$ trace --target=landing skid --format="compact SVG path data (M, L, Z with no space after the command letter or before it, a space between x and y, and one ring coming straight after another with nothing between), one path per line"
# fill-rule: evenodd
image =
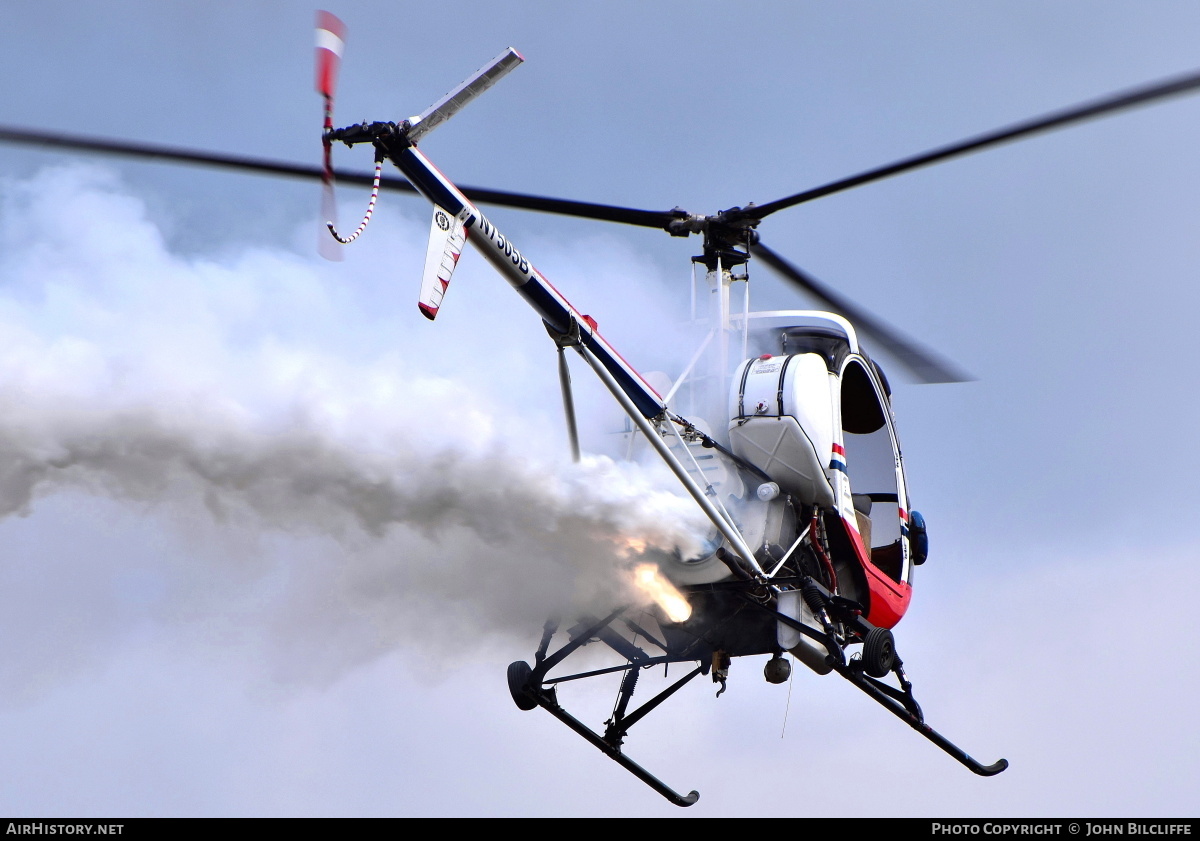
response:
M985 766L925 723L923 713L914 696L901 659L891 648L890 632L883 631L887 638L886 662L878 672L872 672L872 643L881 630L874 627L849 605L843 604L810 578L803 586L817 589L831 614L848 625L866 640L863 659L846 661L836 640L811 628L760 603L747 598L747 602L775 616L778 620L819 641L831 652L826 661L836 672L952 757L978 775L993 776L1005 770L1009 764L1004 758ZM867 672L883 676L890 672L896 675L901 689L890 686Z
M651 666L676 662L695 662L695 656L662 656L652 657L610 627L627 609L621 608L601 620L584 620L569 632L569 641L558 651L548 655L548 645L557 628L556 620L547 621L533 667L521 660L510 664L508 671L509 688L515 703L521 710L530 710L537 706L542 707L631 773L675 805L685 807L693 805L700 797L695 789L686 795L681 795L622 752L622 743L630 728L694 678L708 670L697 667L631 713L628 708L641 669ZM603 734L595 732L561 707L557 700L556 684L615 672L624 672L616 706ZM577 649L596 639L608 645L628 660L626 665L586 672L547 680L547 673ZM632 625L653 643L654 639L636 625Z
M1005 770L1009 764L1003 757L990 765L984 765L924 723L922 711L912 696L911 687L907 680L901 680L905 687L903 692L864 674L856 660L847 665L834 664L834 669L854 685L883 706L945 752L977 774L983 776L993 776ZM896 663L898 669L903 669L898 657Z
M525 689L526 693L536 701L536 705L545 709L608 756L675 805L682 807L691 806L699 800L699 793L694 789L687 796L681 795L622 752L620 744L614 744L603 736L592 730L561 707L557 702L555 692L538 688L533 690ZM701 673L698 668L689 678Z
M890 632L870 625L853 604L834 596L810 578L796 580L824 617L826 632L822 632L776 610L753 593L753 585L743 582L696 586L688 590L724 591L735 603L743 603L721 621L692 630L689 643L680 643L677 634L665 634L666 627L659 627L660 640L625 615L628 608L621 607L602 619L585 618L567 632L568 640L558 651L549 652L550 642L559 629L556 619L547 622L532 666L523 660L512 663L508 670L509 689L515 703L522 711L542 707L670 802L681 807L693 805L700 797L696 790L682 796L625 754L621 748L630 728L699 675L712 673L714 681L724 684L730 657L770 652L707 645L731 618L744 610L759 614L771 626L780 621L820 644L827 652L824 664L913 728L917 732L979 776L994 776L1009 767L1005 758L985 766L926 724L899 656L895 656ZM623 674L617 700L603 732L593 731L558 703L557 686L562 683L616 673ZM601 642L626 659L625 664L552 678L550 672L581 647L592 642ZM641 672L649 667L676 663L700 664L633 711L628 709ZM652 656L613 627L617 622L663 654ZM863 655L847 661L843 645L863 642ZM896 675L900 689L879 680L890 673Z

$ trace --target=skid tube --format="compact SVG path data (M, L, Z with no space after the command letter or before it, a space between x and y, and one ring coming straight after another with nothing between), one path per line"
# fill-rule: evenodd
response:
M695 661L673 656L651 657L608 627L626 611L621 608L600 620L581 624L571 631L569 641L553 655L546 652L557 625L555 619L547 622L535 658L535 667L519 661L509 666L509 688L518 707L525 711L539 705L673 804L684 808L698 802L699 793L694 789L686 795L680 794L622 752L621 746L628 730L686 684L707 670L698 666L631 713L626 711L637 682L637 674L645 667L662 663ZM558 705L556 688L559 683L624 670L618 705L603 736L594 731ZM592 640L600 640L629 660L625 666L586 672L547 680L547 673L575 651Z
M913 701L911 710L906 699L911 699L911 692L902 694L893 688L869 677L853 665L845 665L834 663L833 667L839 674L906 723L916 731L976 774L983 776L993 776L1005 770L1009 764L1004 757L989 765L984 765L925 723L919 707Z
M923 714L912 693L912 686L903 673L903 663L897 655L893 670L898 676L903 688L899 690L865 674L859 661L844 662L831 655L825 660L837 673L895 715L928 740L976 774L983 776L993 776L1005 770L1009 764L1004 757L989 765L984 765L925 723ZM836 641L798 621L739 593L746 602L774 615L779 621L824 644L832 651L837 647ZM873 627L860 616L850 616L857 630L864 632ZM816 585L827 598L831 598L820 584Z
M557 702L553 694L534 689L531 693L541 707L549 712L636 777L674 804L681 807L691 806L699 800L699 794L695 789L686 795L681 795L622 752L619 746L612 745L561 707ZM701 673L698 668L687 679Z

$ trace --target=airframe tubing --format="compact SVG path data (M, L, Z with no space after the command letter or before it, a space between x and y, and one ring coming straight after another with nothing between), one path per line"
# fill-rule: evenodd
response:
M679 444L681 451L687 455L697 475L703 477L703 472L690 448L685 441L672 413L668 412L666 421L671 432ZM704 490L706 495L716 500L714 507L718 509L726 519L733 525L734 520L727 507L721 501L711 483L706 480Z
M607 369L583 342L575 346L615 398L678 478L711 521L731 543L738 554L761 577L764 573L744 539L734 526L721 514L665 443L657 431L643 415Z
M675 381L669 391L663 398L663 404L669 404L678 390L689 376L697 363L713 338L715 334L715 330L710 330L683 371Z
M557 349L559 376L569 439L573 460L577 464L581 459L580 446L569 370L563 346Z

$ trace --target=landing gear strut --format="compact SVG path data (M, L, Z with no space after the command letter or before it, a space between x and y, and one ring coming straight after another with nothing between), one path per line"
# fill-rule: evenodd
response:
M548 653L548 645L557 629L557 622L547 622L533 667L523 661L513 662L508 668L509 689L518 708L528 710L541 706L612 759L674 804L683 807L693 805L700 797L696 790L682 796L623 753L622 744L630 728L685 685L705 670L698 666L632 712L629 708L640 670L654 665L695 661L695 656L671 656L665 647L639 627L634 625L648 641L663 650L663 655L653 657L611 628L612 623L623 617L625 607L600 620L585 619L568 632L568 641L556 652ZM602 735L592 730L561 707L557 700L556 687L559 683L616 672L624 672L616 705ZM625 665L548 679L548 672L579 648L594 640L600 640L628 659Z
M838 642L832 635L830 622L823 620L827 633L822 633L757 601L746 598L747 603L774 615L778 620L826 646L830 653L825 663L934 744L978 775L992 776L1005 770L1009 765L1005 758L988 765L982 764L926 724L922 711L913 694L913 687L903 668L903 662L896 653L893 636L889 630L873 626L847 602L831 594L810 577L801 582L806 600L828 608L832 618L849 630L849 637L863 639L864 645L861 659L845 660L834 655L842 652ZM900 689L881 681L890 673L895 673Z
M686 588L695 611L685 623L659 623L653 633L628 616L624 606L601 618L586 617L566 631L566 642L553 652L550 645L560 628L556 618L547 621L532 665L520 660L508 666L508 686L514 702L521 711L540 706L675 805L690 806L699 800L698 791L681 795L623 753L623 746L630 729L699 675L708 674L724 689L732 657L773 654L763 674L770 683L784 683L790 677L790 664L780 652L778 628L781 623L807 638L808 665L822 675L833 670L976 774L995 776L1009 766L1005 758L984 766L927 725L889 630L871 625L857 604L830 592L809 576L785 581L799 591L813 620L813 625L779 611L781 598L772 596L755 580L725 581ZM621 675L614 710L601 731L589 728L560 705L557 692L559 684L604 675ZM552 678L551 672L581 647L593 642L603 643L626 661L622 664ZM633 697L643 674L653 667L668 668L675 663L687 663L693 668L634 709ZM846 647L863 643L861 656L847 659ZM883 681L893 673L900 688Z

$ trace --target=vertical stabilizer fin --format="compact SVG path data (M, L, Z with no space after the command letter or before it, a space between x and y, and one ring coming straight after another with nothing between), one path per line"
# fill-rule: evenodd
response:
M437 314L466 240L464 212L458 216L454 216L440 206L435 205L426 256L418 308L426 318L433 320Z

